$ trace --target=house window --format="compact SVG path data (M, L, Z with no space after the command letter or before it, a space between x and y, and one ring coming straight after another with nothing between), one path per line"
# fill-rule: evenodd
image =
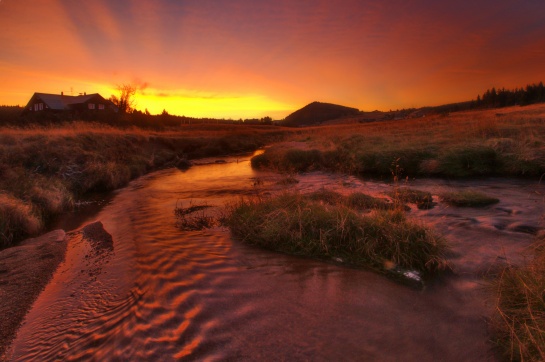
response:
M93 103L89 103L88 105L88 109L92 110L95 109L95 104Z
M44 110L43 109L43 103L38 103L34 104L34 111Z
M103 104L99 104L98 107L99 110L104 110L105 109L105 105Z

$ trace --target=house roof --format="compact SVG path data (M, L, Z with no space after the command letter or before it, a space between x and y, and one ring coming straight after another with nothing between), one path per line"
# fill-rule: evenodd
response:
M39 93L35 93L34 96L40 98L50 109L55 110L61 110L68 109L70 105L77 104L85 103L90 99L96 96L102 97L97 93L87 95L73 96L55 94Z

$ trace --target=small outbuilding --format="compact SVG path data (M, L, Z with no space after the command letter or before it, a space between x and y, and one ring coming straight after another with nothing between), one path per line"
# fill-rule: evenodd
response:
M110 101L104 98L99 93L89 94L83 94L76 96L72 96L60 94L34 93L23 111L23 114L27 114L35 112L51 112L58 113L62 112L75 113L81 113L87 111L95 111L99 112L108 110L117 112L118 108Z

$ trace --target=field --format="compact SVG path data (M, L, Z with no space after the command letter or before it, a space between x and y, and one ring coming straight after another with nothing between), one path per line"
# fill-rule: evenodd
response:
M398 177L471 177L494 176L539 177L545 173L545 108L542 104L534 106L463 112L404 120L346 124L308 128L302 137L290 139L297 142L297 147L272 148L253 162L256 167L271 168L287 172L296 172L317 169L347 173L368 177L392 177L392 172Z
M412 119L358 123L357 121L302 129L241 124L186 124L161 130L114 126L79 121L56 125L0 128L0 249L16 244L26 237L41 234L55 217L76 207L91 192L104 192L125 186L130 180L162 167L189 167L192 159L247 152L267 146L263 154L252 159L253 167L271 169L290 176L302 171L321 170L397 181L420 177L473 178L494 176L494 177L528 177L539 183L545 174L545 105L461 112ZM496 283L498 318L493 318L496 340L508 359L539 360L544 357L545 348L543 341L544 280L541 276L545 264L544 247L537 248L532 262L525 269L507 269ZM259 241L268 242L258 233L264 230L244 229L252 221L242 220L252 213L264 224L275 202L297 200L295 210L310 208L327 222L339 224L337 217L357 224L384 221L386 231L394 223L401 225L404 231L414 227L403 220L396 222L394 210L380 210L375 212L379 220L361 219L353 210L344 206L319 206L323 204L293 195L290 198L273 201L273 204L255 203L238 204L238 209L233 209L230 226L241 240L251 233ZM346 258L350 253L337 247L332 238L326 245L320 233L307 246L295 245L297 253L305 253L305 248L311 248L313 253ZM478 194L442 194L443 200L457 206L480 206L498 201ZM382 259L392 258L400 261L404 255L389 256L378 255L380 249L367 250L353 263L372 254L380 256L369 264L379 267ZM424 271L436 255L427 255L414 266L411 260L407 265ZM280 223L302 224L302 219L286 213L289 220L280 220ZM312 215L304 215L311 234L316 231ZM348 245L347 251L363 247L348 239L341 242ZM343 227L341 234L353 229ZM269 246L282 251L282 246ZM277 233L271 223L271 233ZM381 230L377 234L389 236ZM412 197L412 195L398 195L399 197Z

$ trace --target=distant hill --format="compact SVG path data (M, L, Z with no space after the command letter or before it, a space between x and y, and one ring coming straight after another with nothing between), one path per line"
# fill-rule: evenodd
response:
M316 125L326 121L349 116L354 116L361 113L358 109L328 103L312 102L306 106L288 115L283 122L284 125L289 126L303 126Z

